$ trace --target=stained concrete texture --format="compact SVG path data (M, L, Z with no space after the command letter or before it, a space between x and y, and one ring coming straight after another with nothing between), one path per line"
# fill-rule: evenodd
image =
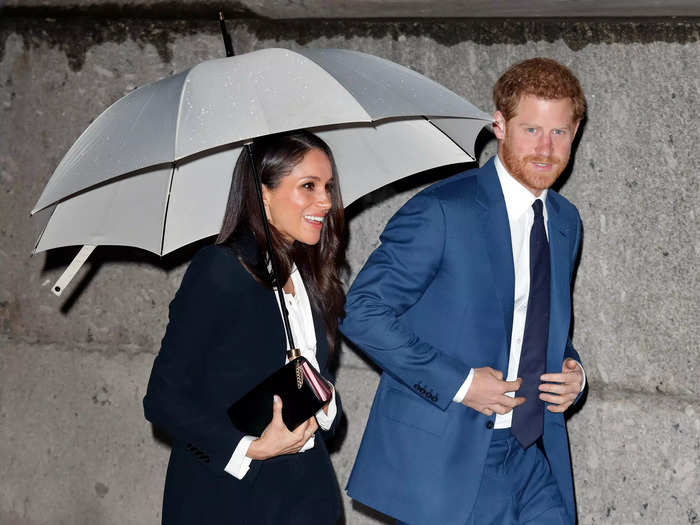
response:
M214 4L208 0L181 0L177 2L164 2L160 0L130 0L116 3L112 0L5 0L6 9L12 14L40 9L51 14L89 10L94 13L111 13L118 4L117 12L121 15L127 14L192 15L223 9L229 17L260 17L276 19L325 18L415 18L536 17L645 17L675 16L686 17L700 15L700 7L695 0L668 0L664 2L653 0L608 0L604 3L594 0L537 0L526 2L519 0L444 0L437 2L430 0L344 0L306 0L298 2L287 0L253 0L221 1Z
M38 524L155 523L159 521L162 492L163 468L167 461L168 448L154 437L151 425L143 419L143 411L139 410L153 357L151 353L106 355L60 345L16 343L2 337L1 341L0 368L3 372L0 387L0 455L3 459L0 471L3 480L0 486L0 523L11 525Z
M583 358L590 384L589 398L569 422L580 523L699 523L700 405L697 376L700 363L698 258L700 254L698 121L700 82L700 22L473 22L279 22L247 20L230 25L237 52L273 46L343 47L376 54L417 69L491 112L490 90L496 78L511 62L537 55L551 56L575 69L587 93L589 110L570 174L559 189L579 207L584 225L583 250L575 284L573 340ZM158 519L168 450L142 418L141 398L166 322L168 306L194 248L161 259L135 250L100 247L62 298L53 297L48 288L77 249L67 249L28 257L42 221L27 217L54 167L83 129L114 100L141 85L223 53L216 25L194 21L0 18L0 268L0 523L30 525L64 523L156 523ZM411 178L378 191L348 208L350 281L376 245L384 223L402 203L424 185L455 170L449 168ZM347 427L332 456L342 486L347 480L378 377L375 369L344 345L337 380L346 407ZM345 499L347 524L382 523L387 519ZM481 162L495 151L487 135L481 141Z
M622 392L592 380L586 407L568 424L571 443L576 491L580 523L612 523L620 525L647 523L694 524L700 521L700 411L696 398L682 398L644 393Z

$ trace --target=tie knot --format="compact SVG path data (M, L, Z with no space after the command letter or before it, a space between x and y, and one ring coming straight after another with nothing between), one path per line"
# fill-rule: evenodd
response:
M541 200L540 199L536 199L532 205L534 212L535 217L542 217L543 215L543 205Z

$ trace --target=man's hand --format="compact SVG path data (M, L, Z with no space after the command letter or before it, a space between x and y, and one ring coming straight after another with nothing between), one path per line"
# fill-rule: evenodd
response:
M573 359L567 357L562 364L562 373L544 374L539 378L544 382L539 387L540 393L539 398L548 403L547 409L552 412L560 413L568 409L580 393L583 380L583 375L577 362Z
M472 382L462 403L467 406L485 415L490 416L494 413L505 414L525 401L524 397L511 398L505 394L509 392L515 392L519 389L522 382L521 378L511 381L504 381L502 372L488 367L474 368L474 374Z

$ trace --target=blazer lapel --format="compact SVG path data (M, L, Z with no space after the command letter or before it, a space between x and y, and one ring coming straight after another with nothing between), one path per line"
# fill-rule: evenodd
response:
M558 204L550 192L547 199L548 225L551 270L550 313L547 364L547 372L560 372L567 337L571 311L569 283L570 263L569 251L571 231L569 225L561 217Z
M495 290L501 307L507 344L506 351L510 346L512 327L514 292L514 272L510 231L505 202L492 158L484 167L478 176L479 188L476 199L481 206L480 216L484 241L489 257ZM507 351L502 365L507 368ZM502 371L507 374L507 369Z
M321 372L327 365L329 350L326 334L325 324L322 315L312 307L312 314L314 325L316 340L316 357L320 368L319 372Z

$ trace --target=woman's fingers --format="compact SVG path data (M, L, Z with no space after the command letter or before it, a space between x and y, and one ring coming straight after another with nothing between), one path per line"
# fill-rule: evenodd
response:
M282 417L282 410L283 404L282 400L279 396L275 395L273 399L273 415L271 421L263 432L260 438L251 444L252 451L249 447L249 452L254 452L253 459L265 459L276 456L297 453L312 436L314 435L318 428L318 424L313 416L302 423L292 431L287 428Z
M284 426L284 422L282 416L282 408L283 404L282 399L277 395L273 395L273 411L272 422L279 425L280 424Z
M307 421L308 425L305 434L305 443L312 436L315 434L318 429L318 424L315 418L313 416Z

